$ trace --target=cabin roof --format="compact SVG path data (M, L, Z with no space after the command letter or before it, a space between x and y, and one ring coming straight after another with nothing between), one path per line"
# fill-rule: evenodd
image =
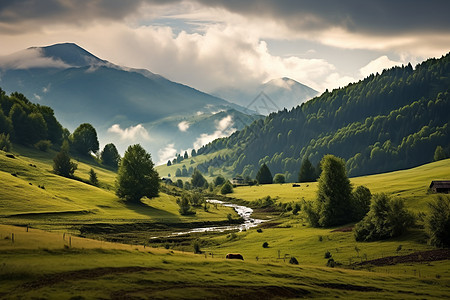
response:
M430 187L431 189L432 187L439 188L446 188L450 189L450 180L435 180L431 182Z

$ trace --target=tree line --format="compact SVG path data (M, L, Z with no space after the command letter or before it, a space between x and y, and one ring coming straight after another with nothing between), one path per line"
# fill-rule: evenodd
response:
M450 53L439 59L429 59L413 68L410 64L385 70L380 74L373 74L358 82L323 94L289 111L285 110L271 114L264 119L258 120L227 138L218 139L197 150L197 154L207 154L223 149L229 149L227 156L220 159L211 159L200 166L205 170L212 166L218 166L233 169L236 175L255 177L258 167L265 163L276 173L283 173L288 181L295 182L303 160L308 159L316 167L324 155L331 153L345 159L350 176L356 176L408 168L432 161L436 148L441 147L446 158L450 153L450 126L448 116L450 109Z

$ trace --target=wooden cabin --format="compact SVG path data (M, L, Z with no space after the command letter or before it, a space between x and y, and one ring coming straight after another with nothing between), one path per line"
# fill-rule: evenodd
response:
M429 187L434 193L450 193L450 180L436 180L432 181Z

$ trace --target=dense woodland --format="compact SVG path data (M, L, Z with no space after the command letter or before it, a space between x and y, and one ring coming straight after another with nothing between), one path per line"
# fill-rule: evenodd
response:
M211 153L221 149L231 149L230 154L212 159L199 166L199 170L208 170L209 166L220 167L229 167L237 174L254 178L259 167L265 163L273 173L285 173L287 181L296 181L302 160L308 158L316 167L323 155L332 154L344 158L350 176L369 174L408 168L432 161L434 152L438 146L442 146L447 156L450 151L450 53L439 59L430 59L413 68L410 64L385 70L380 74L372 75L359 82L323 94L289 111L285 110L269 115L266 119L256 121L249 126L227 138L218 139L198 150L198 154Z
M41 141L46 141L56 145L61 145L65 136L67 139L68 133L55 118L53 109L49 107L31 103L23 94L17 93L13 93L9 96L0 88L0 133L8 135L13 142L25 145L34 145Z

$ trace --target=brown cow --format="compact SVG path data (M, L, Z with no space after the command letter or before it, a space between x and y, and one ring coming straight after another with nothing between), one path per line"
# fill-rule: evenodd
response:
M230 253L226 255L226 259L239 259L244 260L242 255L238 253Z

